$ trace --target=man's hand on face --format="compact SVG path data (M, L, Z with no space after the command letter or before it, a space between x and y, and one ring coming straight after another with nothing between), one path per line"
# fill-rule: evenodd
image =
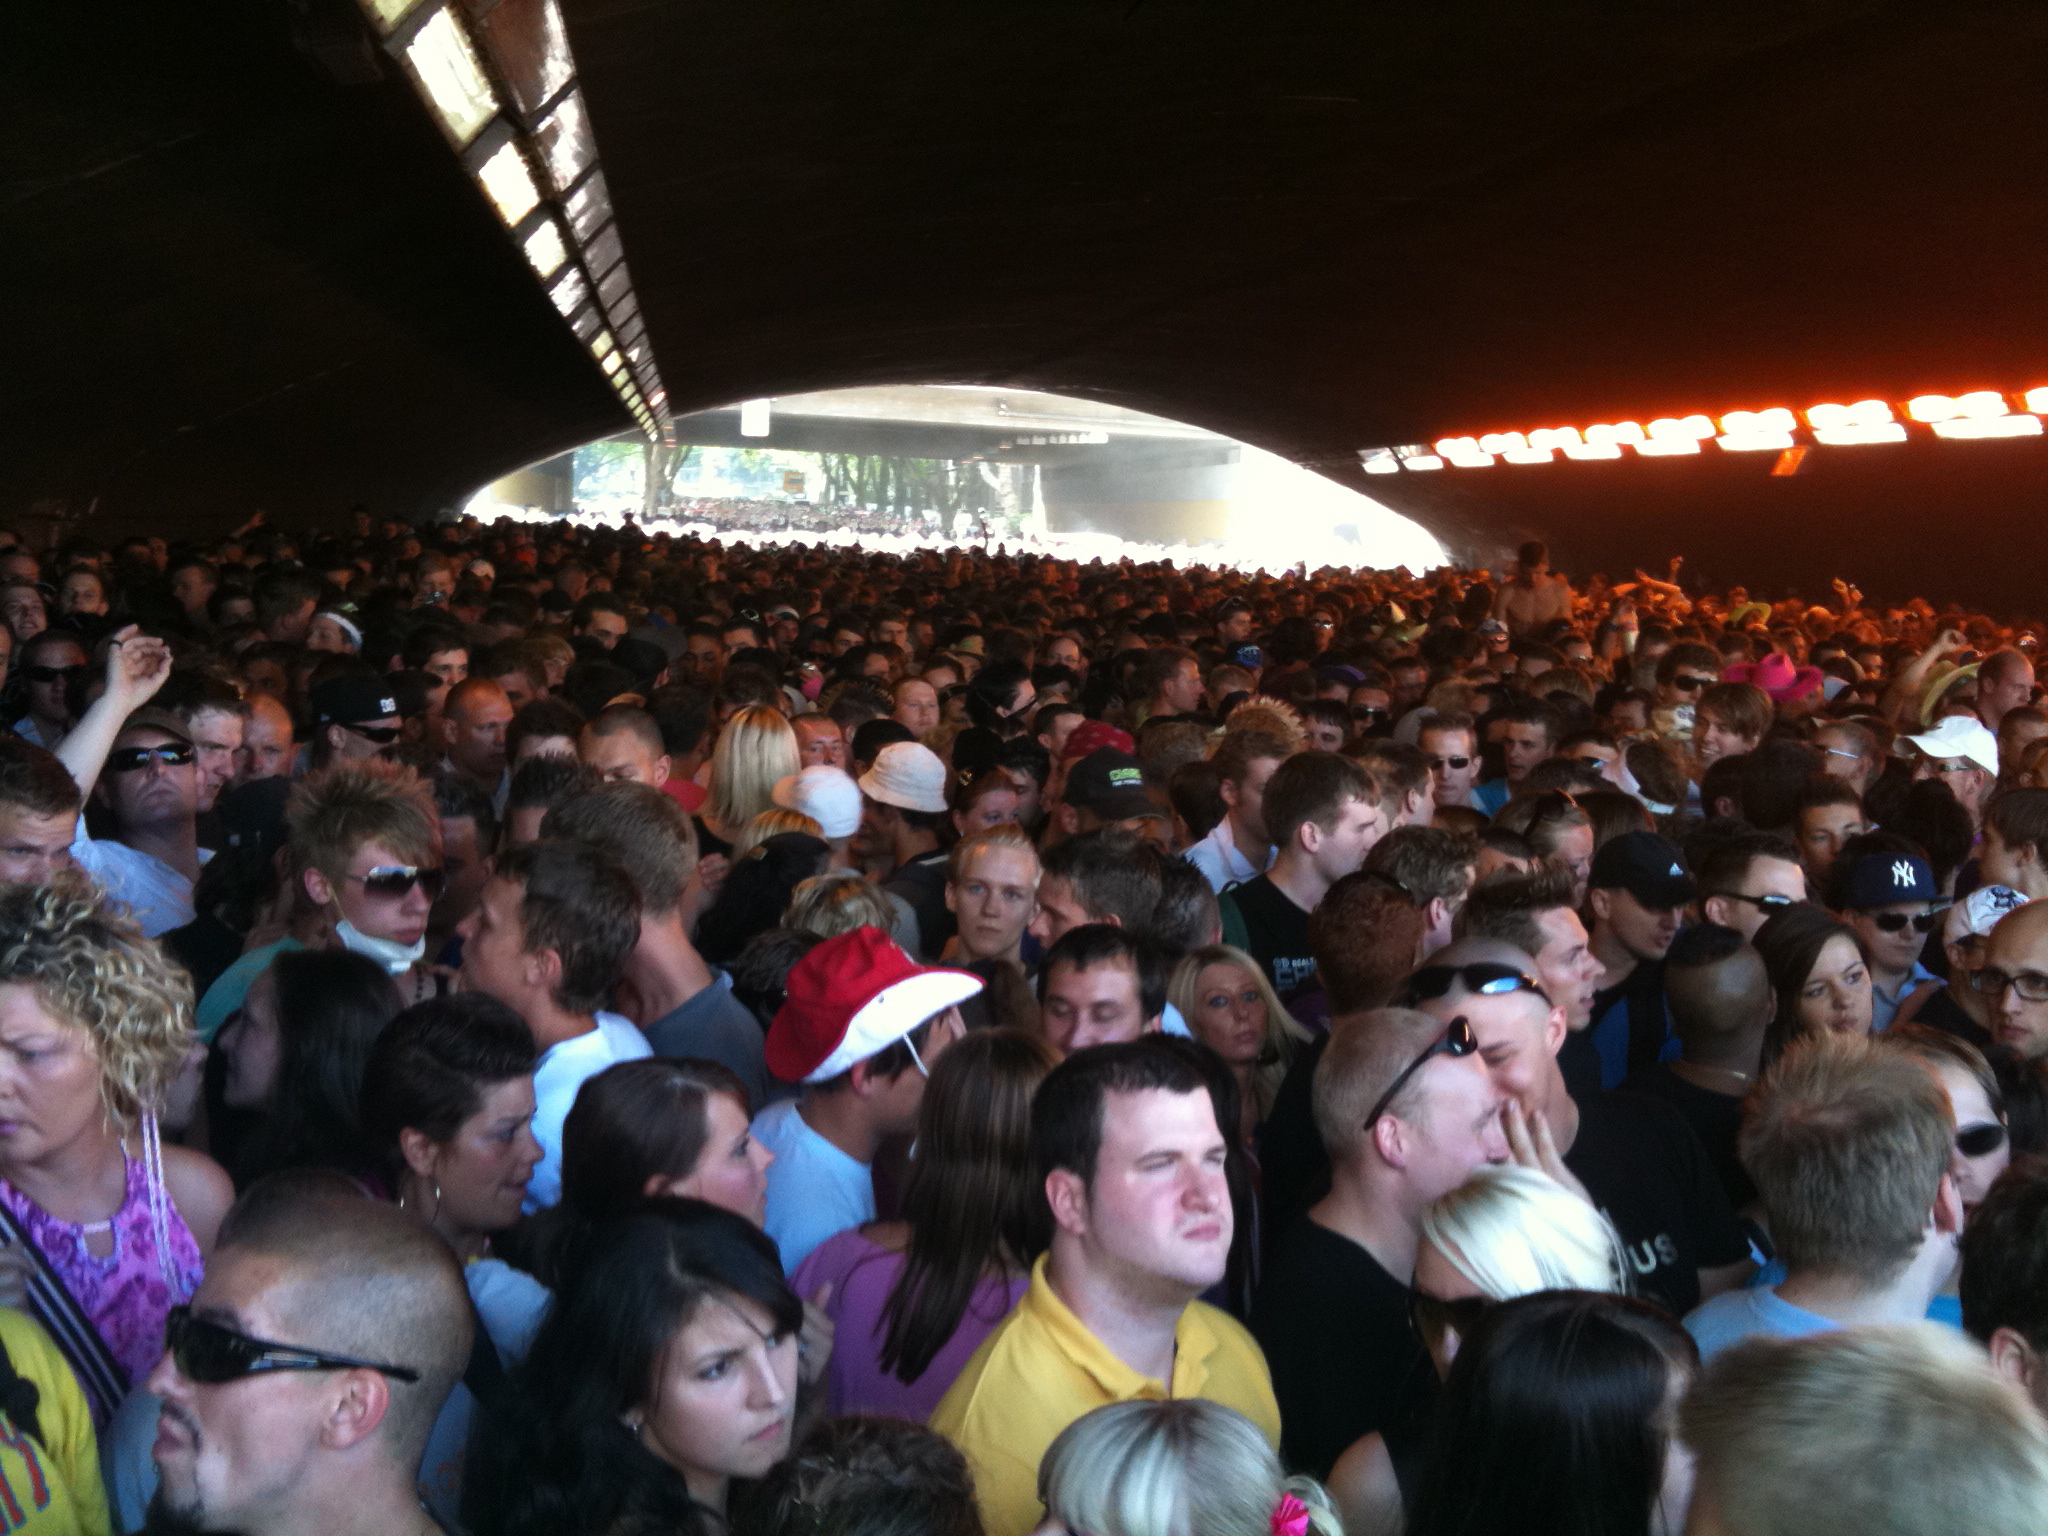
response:
M137 625L130 625L114 634L108 649L106 678L107 692L129 712L144 704L159 691L171 672L170 648L161 638L141 634Z

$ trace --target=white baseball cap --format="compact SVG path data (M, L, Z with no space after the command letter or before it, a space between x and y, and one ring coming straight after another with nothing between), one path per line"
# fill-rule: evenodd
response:
M2017 890L2001 885L1989 885L1978 888L1949 908L1945 919L1944 938L1947 943L1960 942L1963 938L1988 936L1996 925L2006 914L2029 902L2029 898Z
M948 775L944 762L932 750L914 742L895 742L884 747L867 773L857 782L861 793L882 804L923 813L942 813L948 809L945 793Z
M1994 775L2000 768L1997 738L1975 715L1951 714L1940 719L1931 730L1922 734L1904 736L1904 740L1932 759L1964 759Z
M809 817L818 823L823 837L829 840L850 836L858 830L862 817L861 790L850 775L836 767L818 765L781 779L773 786L771 797L776 805Z

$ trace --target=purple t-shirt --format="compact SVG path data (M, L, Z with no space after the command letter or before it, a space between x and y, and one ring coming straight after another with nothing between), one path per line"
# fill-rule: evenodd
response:
M838 1233L811 1251L790 1280L798 1295L809 1298L828 1281L833 1288L825 1308L837 1327L827 1382L830 1414L871 1414L926 1422L979 1345L1029 1288L1028 1276L1007 1282L985 1277L977 1287L958 1327L917 1381L906 1383L880 1367L879 1357L886 1332L883 1308L904 1264L904 1255L879 1247L854 1227Z

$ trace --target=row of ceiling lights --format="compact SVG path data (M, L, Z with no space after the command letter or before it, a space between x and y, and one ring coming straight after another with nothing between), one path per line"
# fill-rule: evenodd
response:
M1974 439L2041 435L2048 406L2048 385L2011 395L1987 389L1955 395L1925 394L1897 404L1878 399L1818 404L1798 413L1784 407L1729 412L1718 419L1702 414L1593 424L1583 429L1567 426L1446 437L1433 443L1359 450L1359 458L1366 474L1436 471L1446 467L1481 468L1500 462L1519 464L1622 458L1625 449L1645 458L1697 454L1709 440L1727 451L1787 451L1810 443L1833 446L1907 441L1909 422L1947 439Z
M658 439L669 424L667 402L633 290L557 0L421 0L360 0L389 53L401 64L563 317L592 356L644 434Z

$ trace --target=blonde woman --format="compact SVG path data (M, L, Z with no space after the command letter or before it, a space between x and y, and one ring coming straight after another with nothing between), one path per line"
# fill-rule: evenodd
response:
M190 980L132 922L109 911L98 889L79 877L65 874L45 885L0 888L0 1223L10 1240L0 1252L0 1304L34 1311L76 1370L100 1425L161 1356L167 1314L192 1296L233 1190L223 1169L196 1151L161 1144L156 1118L195 1041Z
M1178 963L1169 982L1169 1001L1178 1009L1194 1036L1219 1054L1237 1078L1242 1117L1239 1137L1249 1150L1256 1127L1264 1121L1297 1050L1311 1037L1285 1010L1260 965L1246 953L1229 945L1212 945L1191 952Z
M799 833L813 837L822 837L822 829L815 819L800 812L777 807L757 814L748 822L734 841L730 857L735 861L742 859L756 847L771 837L786 833Z
M731 855L733 847L755 816L776 808L772 793L777 782L801 771L803 765L795 733L782 712L769 706L751 706L738 710L722 728L713 755L709 797L697 820L701 854Z
M1038 1490L1047 1514L1039 1535L1090 1536L1344 1536L1344 1529L1323 1490L1310 1479L1287 1477L1259 1429L1235 1410L1198 1397L1117 1402L1089 1412L1064 1429L1047 1451L1038 1470Z
M1541 1291L1569 1290L1625 1294L1628 1262L1615 1228L1597 1209L1541 1172L1513 1165L1485 1165L1424 1210L1413 1285L1413 1316L1440 1378L1447 1376L1463 1335L1492 1304ZM1403 1419L1386 1433L1362 1436L1333 1466L1328 1484L1349 1536L1395 1536L1405 1528L1404 1499L1421 1467L1423 1426Z
M801 882L794 888L783 926L812 934L824 940L866 926L892 933L898 920L898 913L887 895L869 878L854 870L831 870Z

